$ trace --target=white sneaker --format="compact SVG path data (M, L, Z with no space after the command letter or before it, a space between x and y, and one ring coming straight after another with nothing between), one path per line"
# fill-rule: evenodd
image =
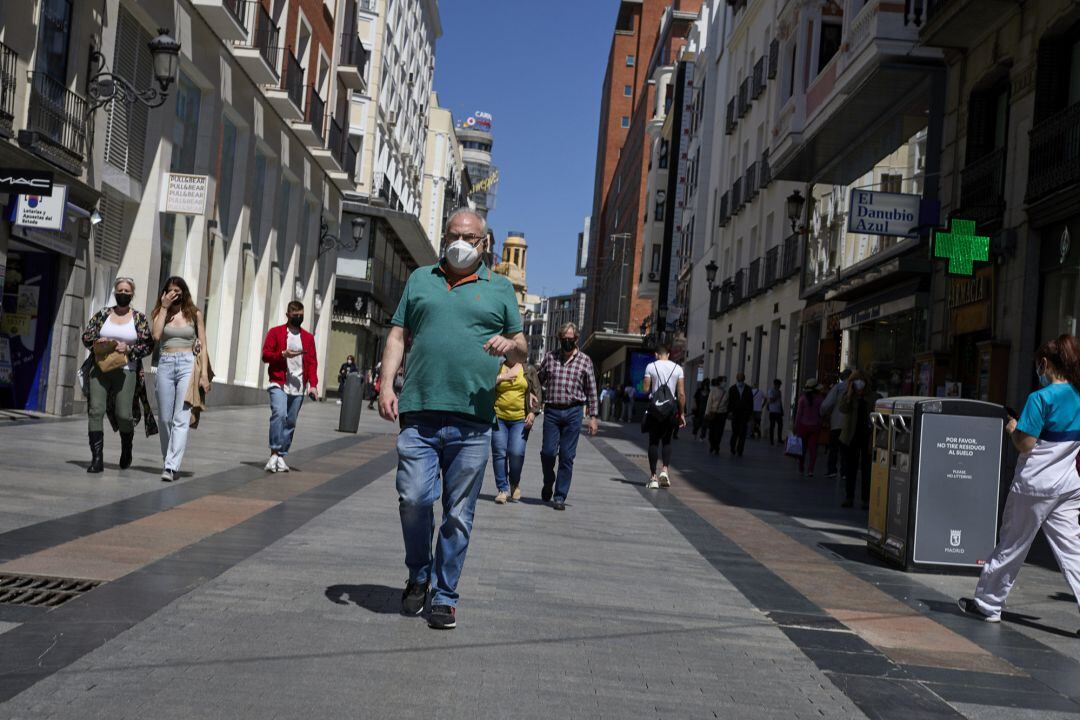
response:
M283 456L279 455L275 455L275 472L290 472L290 469L285 462Z
M652 477L649 481L646 486L647 489L658 489L659 487L656 477Z
M271 455L264 468L265 472L278 472L277 467L276 460L278 456L276 455Z
M667 471L662 471L659 475L659 486L665 488L670 487L670 480Z

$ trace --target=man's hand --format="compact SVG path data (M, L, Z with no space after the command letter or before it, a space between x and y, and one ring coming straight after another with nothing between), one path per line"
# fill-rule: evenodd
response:
M284 358L288 359L292 358L297 357L303 354L303 350L296 350L284 349L281 354Z
M498 357L505 356L516 348L516 343L512 340L501 335L495 335L484 344L483 348L489 355Z
M589 432L590 436L594 436L597 434L599 426L599 422L597 417L591 417L589 420Z
M309 389L308 393L307 394L309 398L313 401L317 401L318 399L318 395L316 390L314 389Z
M525 429L530 430L533 426L535 419L535 413L528 413L525 419Z
M685 414L681 413L678 416L679 424L679 428L685 428L687 425Z
M379 396L379 412L381 417L385 420L395 423L398 419L398 397L393 391L392 387L387 387L387 383L383 383Z

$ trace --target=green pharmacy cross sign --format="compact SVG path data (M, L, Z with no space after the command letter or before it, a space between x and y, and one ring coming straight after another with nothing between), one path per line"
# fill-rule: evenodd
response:
M974 272L974 261L989 262L990 237L976 235L976 222L971 220L951 219L950 232L933 231L933 257L948 259L947 273L954 275L972 276Z

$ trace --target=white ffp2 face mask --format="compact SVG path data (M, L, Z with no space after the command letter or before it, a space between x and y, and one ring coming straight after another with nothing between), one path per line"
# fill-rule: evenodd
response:
M470 269L475 265L479 258L479 250L466 241L460 239L451 243L447 248L445 254L446 260L453 269L461 271Z

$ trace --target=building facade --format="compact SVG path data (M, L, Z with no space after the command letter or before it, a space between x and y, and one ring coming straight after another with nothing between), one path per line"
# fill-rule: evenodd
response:
M458 141L462 149L463 161L470 179L469 206L478 212L482 217L487 218L489 212L494 209L499 176L498 170L492 163L493 139L491 117L488 113L478 112L463 121L456 129Z
M225 3L208 0L101 0L97 2L50 1L6 6L0 29L0 155L4 167L34 169L51 174L60 229L0 221L0 262L6 270L0 332L12 365L11 393L0 398L5 405L68 415L86 407L76 388L76 371L85 354L79 342L80 329L95 310L111 302L112 281L118 274L136 280L136 306L149 312L169 274L184 276L205 315L210 356L216 372L213 403L262 402L266 380L258 351L267 328L283 321L287 302L301 299L307 307L305 325L316 334L320 364L325 364L336 267L325 237L338 231L343 189L353 182L345 168L342 61L362 62L351 43L350 3L313 0ZM109 94L87 76L103 71L115 73L140 90L157 85L149 43L159 28L168 28L180 45L177 74L158 108L119 99L94 109L94 98ZM91 49L99 51L101 62L87 69ZM41 202L21 196L13 203Z
M421 211L421 221L429 241L436 252L440 249L444 225L450 213L455 209L467 205L470 186L468 174L465 168L461 147L458 141L451 112L439 106L437 95L432 93L426 145Z

